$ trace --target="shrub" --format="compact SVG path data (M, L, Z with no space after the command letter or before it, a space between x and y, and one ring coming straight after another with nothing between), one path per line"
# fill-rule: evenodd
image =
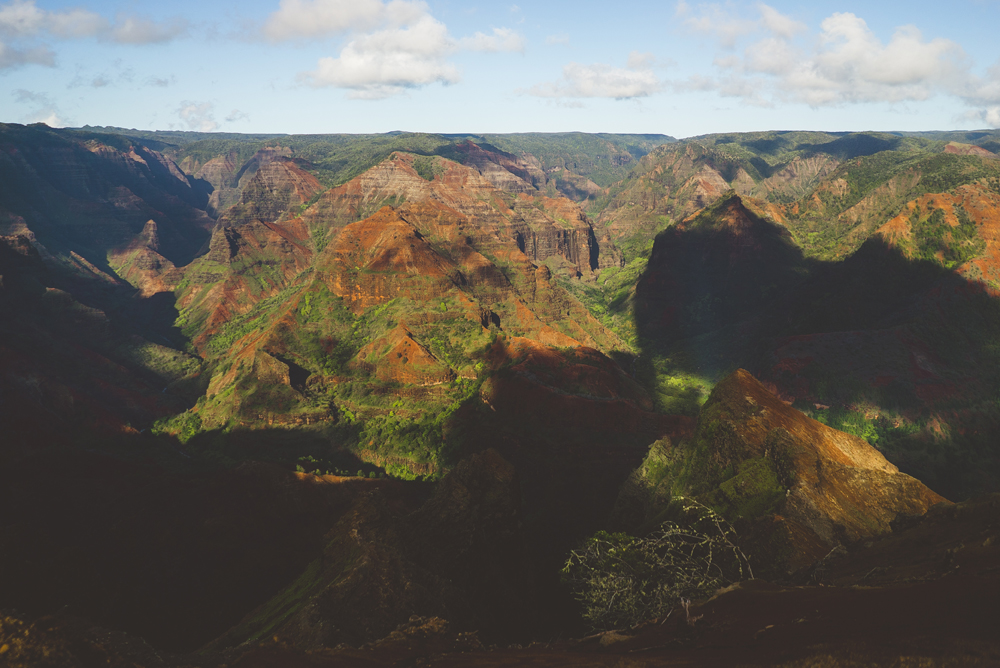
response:
M682 598L703 597L726 585L753 576L747 558L734 542L736 536L732 526L711 509L690 499L680 499L682 510L681 522L666 521L644 538L621 533L598 532L578 550L571 553L562 572L564 580L581 606L584 619L595 630L632 627L646 620L667 614Z

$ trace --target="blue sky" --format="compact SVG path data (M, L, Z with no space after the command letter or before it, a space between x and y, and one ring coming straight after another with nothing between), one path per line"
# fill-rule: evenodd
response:
M1000 51L995 36L1000 0L957 0L953 2L718 2L534 2L500 3L417 0L306 0L69 2L38 0L0 1L0 121L56 125L111 125L144 129L298 133L416 131L439 132L567 131L664 133L680 137L715 132L779 129L866 130L925 130L1000 127Z

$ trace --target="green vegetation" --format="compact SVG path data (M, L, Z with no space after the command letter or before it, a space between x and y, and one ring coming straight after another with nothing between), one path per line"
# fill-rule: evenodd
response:
M788 224L806 255L827 260L838 260L857 250L868 236L880 225L899 213L905 203L924 194L949 192L960 185L1000 177L1000 161L983 159L979 157L920 151L886 151L843 163L827 180L828 184L840 180L847 184L846 190L840 191L826 187L817 189L816 193L823 207L806 204L800 213L789 217ZM866 199L868 204L857 220L837 221L837 217ZM967 243L974 235L966 234L958 245L967 248L958 254L964 256L976 250L974 244ZM926 232L934 234L934 223Z
M457 444L448 434L452 417L463 404L476 395L482 380L479 358L490 339L480 325L449 310L457 305L444 298L437 306L441 318L410 326L414 336L445 364L465 375L476 374L478 379L458 378L441 386L441 391L411 392L405 400L399 398L400 385L374 377L375 364L385 352L377 349L365 361L358 357L360 351L389 333L397 323L412 319L419 323L425 306L402 297L370 308L357 317L320 282L289 288L226 323L209 341L207 346L217 379L235 370L235 379L199 404L197 425L184 415L162 424L161 431L178 434L184 428L183 442L188 442L195 433L221 429L223 434L231 433L245 423L258 424L279 415L281 420L312 420L346 450L364 449L385 460L384 470L394 476L411 479L417 476L406 462L429 466L433 476L451 464ZM269 330L269 338L252 359L240 358L240 339ZM344 473L348 470L332 465L314 466L293 450L297 464L307 471ZM277 383L272 373L287 368L290 384ZM290 321L295 325L271 329L277 320Z
M443 173L443 169L439 161L432 157L417 157L413 162L413 168L420 177L428 181L433 181L437 175Z
M556 166L590 179L600 186L606 187L626 176L632 164L658 146L676 141L671 137L664 135L638 135L563 133L516 133L499 135L490 134L481 136L490 145L508 153L518 155L525 153L538 159L544 170L549 171Z
M198 359L181 351L154 343L143 339L132 339L116 347L117 357L138 367L152 372L160 379L166 383L171 383L191 376L201 370L201 364Z
M602 269L595 282L586 282L567 278L558 274L560 285L580 301L603 325L616 333L621 339L634 348L637 336L631 302L636 284L646 268L647 261L644 256L632 260L623 267L611 267Z
M938 261L950 270L982 254L986 247L985 241L979 236L976 224L972 221L964 209L957 206L954 210L958 220L958 226L952 226L946 222L944 210L934 209L929 216L923 217L915 209L910 219L912 233L912 256L918 259Z
M538 159L545 168L559 166L606 186L624 177L630 164L657 146L674 140L666 135L632 135L568 133L533 133L498 135L440 135L402 132L364 135L331 134L327 135L281 135L269 134L245 135L226 133L149 132L116 128L89 128L77 133L84 137L98 137L106 143L116 141L127 147L129 140L136 140L164 153L179 163L194 170L215 157L232 153L241 165L263 148L287 148L327 187L340 185L382 161L398 150L424 156L438 155L461 162L462 154L454 148L457 143L468 140L484 144L484 148L497 149L518 155L526 153Z
M188 441L202 430L202 422L200 416L196 413L186 412L171 418L167 418L157 421L154 425L151 430L155 434L173 434L182 444L186 444Z
M719 485L716 492L705 499L708 505L718 510L724 516L731 519L751 519L767 515L775 510L786 494L786 489L782 484L771 460L765 456L742 461L735 470L727 469L721 476L726 479Z

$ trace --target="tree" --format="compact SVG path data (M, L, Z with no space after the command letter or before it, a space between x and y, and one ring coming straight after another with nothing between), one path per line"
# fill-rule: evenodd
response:
M563 577L583 609L583 618L596 630L632 627L646 620L665 615L683 598L703 597L728 584L753 576L746 557L735 543L736 534L731 525L713 510L690 499L680 498L681 518L679 522L667 521L643 538L621 533L599 532L585 542L580 549L572 552L562 571Z

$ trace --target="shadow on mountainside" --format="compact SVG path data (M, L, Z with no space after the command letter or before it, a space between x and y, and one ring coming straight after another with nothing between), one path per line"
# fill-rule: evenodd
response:
M6 539L0 543L0 610L18 610L22 615L75 617L144 638L155 648L169 652L192 652L202 647L215 651L279 634L305 649L349 643L356 646L382 637L414 615L447 617L458 630L479 631L484 642L518 642L553 628L522 533L520 485L514 468L492 449L469 456L438 483L294 472L285 464L245 461L228 468L212 467L206 443L181 445L172 437L122 434L107 450L132 450L131 460L49 442L29 453L0 450L0 521ZM289 439L278 430L230 434L230 441Z
M1000 300L989 289L931 261L911 259L879 238L870 238L856 253L841 262L821 263L805 258L784 230L743 210L735 197L691 221L666 230L657 237L647 269L636 287L634 310L643 359L654 360L660 372L691 374L715 383L734 368L747 368L784 399L818 420L867 439L896 464L948 498L960 499L999 488L1000 453L993 444L1000 422L996 399L1000 393Z
M27 239L20 237L0 241L0 410L9 443L34 440L36 435L47 431L86 434L118 431L127 425L137 430L149 427L156 419L181 412L192 405L204 388L200 360L184 352L187 340L173 324L178 314L169 293L141 299L133 289L75 275L46 263Z
M423 483L362 477L319 476L294 472L289 462L267 463L248 460L220 467L227 451L217 447L213 454L210 433L183 445L172 437L132 433L82 439L80 434L46 431L33 442L6 443L0 449L0 522L5 531L0 547L0 609L16 609L30 615L70 614L144 638L159 650L191 652L230 629L248 613L301 576L311 561L320 558L330 530L361 495L380 489L393 512L404 514L423 504L431 488ZM295 462L283 430L228 434L233 448L245 441L249 454L260 451L278 452ZM345 469L374 468L338 458Z

